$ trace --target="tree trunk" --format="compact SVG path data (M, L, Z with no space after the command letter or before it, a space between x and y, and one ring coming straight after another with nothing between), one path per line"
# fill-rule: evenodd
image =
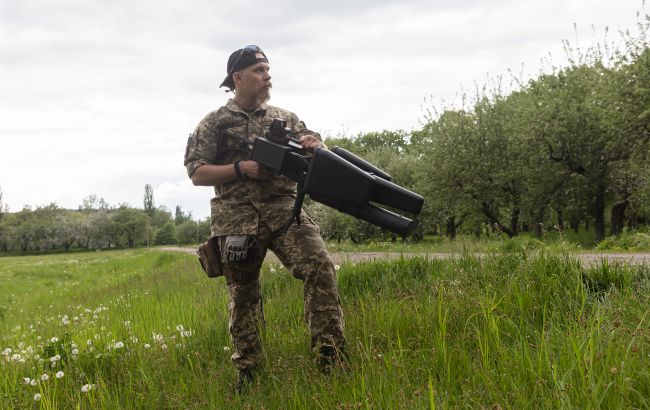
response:
M457 235L456 228L455 218L456 217L452 216L447 219L446 228L446 232L448 237L453 240L456 238L456 233Z
M563 214L563 210L561 209L556 209L557 217L557 223L559 230L564 231L565 227L564 217Z
M512 213L510 223L510 228L512 232L513 236L518 236L519 230L519 219L521 211L519 208L515 208Z
M535 215L534 231L535 235L537 238L541 238L543 234L544 219L545 207L543 207L538 209Z
M625 211L628 205L629 205L629 201L625 200L617 203L612 207L611 212L611 231L612 235L616 235L620 234L624 227L625 221Z
M605 186L600 186L595 198L593 211L595 230L595 237L597 242L602 241L605 237Z
M483 214L487 217L492 229L496 228L501 232L505 233L511 238L514 236L512 230L500 223L498 219L498 212L494 210L490 203L486 202L482 202L482 210Z

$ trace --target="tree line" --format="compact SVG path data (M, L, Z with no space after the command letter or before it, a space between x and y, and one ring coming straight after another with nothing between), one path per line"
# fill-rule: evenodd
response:
M179 205L173 214L163 206L154 207L152 185L146 184L143 208L135 208L125 204L111 206L102 198L92 195L85 198L77 210L64 209L54 204L33 208L26 206L19 212L10 213L2 205L0 193L0 252L19 252L48 251L78 249L101 249L184 243L194 243L210 235L209 219L195 221L190 213L184 213Z
M586 50L574 49L565 41L569 63L527 81L514 78L516 89L508 94L502 91L502 78L477 89L472 96L463 95L461 106L428 110L426 120L421 129L410 133L385 131L360 135L355 139L331 138L326 143L345 147L388 171L396 182L424 195L426 202L413 238L417 239L424 233L443 233L453 239L459 231L479 234L486 230L513 237L524 231L532 231L539 237L548 226L560 230L586 228L594 230L597 242L609 234L617 235L625 228L634 229L646 225L650 219L650 53L648 31L650 19L647 14L638 24L639 34L621 33L621 45L597 44ZM325 235L330 238L359 240L390 236L376 228L332 211L313 203L310 208L321 224Z
M586 50L575 49L565 42L569 63L526 81L513 76L514 88L509 92L503 91L502 77L476 89L472 95L463 94L460 105L428 109L421 129L410 132L396 131L368 132L352 138L343 136L325 139L328 146L342 146L390 173L395 182L423 195L426 204L409 239L418 240L426 234L445 235L452 239L459 233L483 234L487 233L514 237L525 231L540 236L546 230L587 229L593 231L597 241L625 230L647 226L650 219L650 88L650 16L639 17L637 34L621 33L619 45L598 43ZM113 207L92 195L76 210L62 209L53 204L35 209L27 208L15 213L7 213L0 194L0 252L82 248L126 247L155 244L200 242L210 235L209 220L195 221L178 206L174 215L163 207L154 207L152 186L146 185L142 210L124 205ZM390 233L321 205L307 201L306 209L320 225L324 237L334 240L396 239Z

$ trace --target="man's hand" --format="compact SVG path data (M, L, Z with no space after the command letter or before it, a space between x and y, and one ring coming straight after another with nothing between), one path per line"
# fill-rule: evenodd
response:
M303 148L307 149L309 151L313 152L315 148L327 148L323 142L313 135L304 135L299 138L299 141Z
M265 181L269 180L274 177L274 172L269 168L262 165L255 161L249 160L245 161L240 161L239 165L241 172L248 178L256 180L260 180Z

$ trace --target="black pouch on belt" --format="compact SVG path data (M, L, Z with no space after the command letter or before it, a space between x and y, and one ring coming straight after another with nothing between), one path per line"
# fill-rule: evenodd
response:
M246 260L249 255L249 251L255 242L255 237L246 235L231 235L226 237L225 242L225 257L227 261L233 261L237 262Z

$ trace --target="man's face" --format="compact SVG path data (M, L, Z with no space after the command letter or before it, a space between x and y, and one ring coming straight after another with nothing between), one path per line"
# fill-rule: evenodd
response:
M262 102L266 102L270 98L271 78L269 73L270 65L264 62L259 62L244 69L238 72L242 82L237 83L237 93L241 93L240 95L255 97L256 96ZM261 58L264 56L261 53L257 53L257 57Z

